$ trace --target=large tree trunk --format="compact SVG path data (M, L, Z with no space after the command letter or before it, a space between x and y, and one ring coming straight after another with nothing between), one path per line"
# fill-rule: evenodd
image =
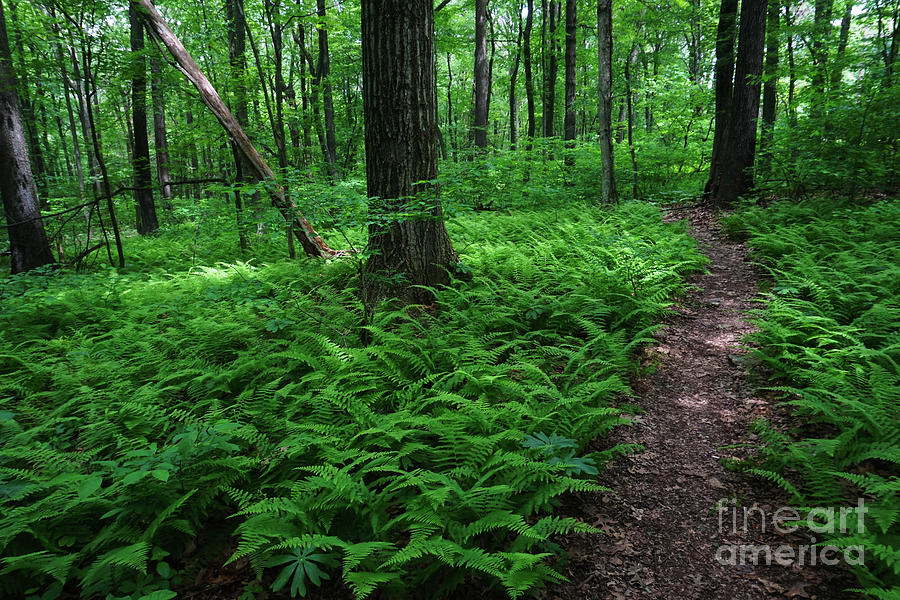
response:
M0 172L0 188L6 220L6 227L10 241L11 269L14 274L55 262L41 219L39 201L31 169L22 116L18 101L2 3L0 3L0 116Z
M39 196L44 196L47 192L47 172L42 149L40 145L38 129L35 114L35 105L30 96L31 86L27 76L23 38L17 19L17 2L9 2L10 18L14 40L18 56L18 78L21 85L20 90L19 104L25 130L27 142L33 167L33 175Z
M475 0L475 46L474 69L474 114L473 137L476 148L480 150L486 149L488 144L487 132L488 120L489 72L487 56L487 6L488 0Z
M779 39L779 19L780 7L777 2L770 1L767 14L766 53L764 75L762 120L760 142L760 172L769 173L771 164L773 136L776 116L776 102L779 55L778 43Z
M565 15L566 28L565 49L565 105L564 128L564 139L568 142L567 147L570 151L574 146L574 141L576 137L576 119L575 102L577 82L576 64L577 44L577 0L566 0ZM574 165L574 156L568 151L565 160L568 166Z
M523 46L526 96L528 117L527 133L529 140L533 139L536 133L535 96L533 71L532 48L531 40L532 36L534 17L534 4L533 0L527 0L527 11L525 27L523 35L524 39Z
M716 62L714 76L715 100L715 127L711 163L710 177L706 185L704 196L708 198L717 196L720 177L720 164L723 151L723 139L728 126L733 89L734 63L734 53L738 0L721 0L716 45Z
M144 30L136 8L130 4L129 9L132 77L132 87L133 145L134 192L137 211L136 228L141 235L146 235L159 229L152 189L152 176L147 125L147 99L146 62L144 54Z
M154 55L150 58L151 78L151 95L153 107L154 135L156 161L157 165L157 173L161 194L166 203L166 209L172 209L171 201L173 196L171 182L166 124L165 101L161 67L158 57Z
M618 197L615 180L612 126L612 106L613 102L612 75L613 42L612 35L612 0L598 0L597 19L598 24L599 110L599 139L601 154L601 182L602 186L601 197L603 203L618 203Z
M722 156L720 185L715 200L721 206L730 206L754 187L752 169L754 164L764 50L765 40L767 0L743 0L740 23L740 28L734 87L731 103L731 116L724 140L726 151Z
M286 197L282 188L274 182L274 173L258 152L244 131L211 84L181 43L168 26L150 0L130 0L139 7L150 28L168 50L183 73L199 92L201 99L221 124L253 169L259 179L272 181L271 191L273 205L277 207L288 222L292 224L295 235L309 256L330 257L335 254L315 231L311 225L299 212L295 204Z
M433 0L362 0L362 56L366 159L368 196L374 199L370 209L377 224L369 225L369 253L362 290L362 299L369 315L382 299L395 297L409 303L430 303L433 295L419 286L441 285L448 281L447 269L456 259L444 222L440 203L430 182L437 177L438 153L434 57ZM427 205L422 215L398 220L398 215L415 207L417 194Z

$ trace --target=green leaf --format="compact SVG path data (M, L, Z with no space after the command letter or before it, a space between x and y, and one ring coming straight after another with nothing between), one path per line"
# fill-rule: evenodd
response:
M78 487L77 493L80 500L84 500L92 495L101 488L103 480L102 474L98 473L94 473L84 479Z

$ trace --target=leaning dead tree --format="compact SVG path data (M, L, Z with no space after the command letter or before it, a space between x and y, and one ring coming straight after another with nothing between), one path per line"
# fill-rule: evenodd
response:
M336 254L321 238L306 218L301 215L297 207L286 195L282 186L275 181L274 173L253 145L249 138L210 82L173 32L150 0L131 0L132 4L138 9L156 38L169 51L177 67L194 86L198 91L203 102L215 116L260 180L271 182L270 191L273 204L291 225L295 235L308 256L317 257L330 257Z

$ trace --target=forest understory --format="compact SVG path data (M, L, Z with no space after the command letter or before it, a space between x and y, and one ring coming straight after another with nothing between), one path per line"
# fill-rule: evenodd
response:
M900 0L0 0L0 368L0 599L23 600L324 600L585 599L641 600L900 599Z

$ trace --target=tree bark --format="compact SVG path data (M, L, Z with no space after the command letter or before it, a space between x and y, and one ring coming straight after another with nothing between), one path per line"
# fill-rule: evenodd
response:
M527 133L529 140L534 139L536 132L535 96L533 71L532 48L531 40L532 36L534 17L534 4L533 0L527 0L527 12L524 32L523 53L525 73L525 82L528 117Z
M475 0L475 45L474 68L474 115L473 136L476 149L483 151L488 146L487 129L489 116L488 115L489 73L487 55L487 8L488 0Z
M273 204L293 226L294 233L307 255L318 257L331 257L335 254L315 231L312 226L299 212L295 204L286 197L283 190L274 180L274 173L258 152L242 128L206 77L168 26L150 0L131 0L132 4L138 6L151 29L169 51L183 73L199 92L201 99L214 115L252 167L257 177L262 180L273 182L270 190Z
M558 51L557 30L561 15L561 6L557 0L550 0L548 9L549 27L544 49L545 55L545 63L543 109L543 137L553 137L555 129L554 124L556 97L556 85L558 77Z
M717 205L730 206L753 188L753 176L752 169L754 164L765 39L767 0L743 0L734 87L731 103L731 117L724 141L727 151L722 155L720 186L715 198Z
M447 268L457 260L445 227L440 202L430 182L437 177L438 153L434 57L433 0L362 0L362 59L367 183L371 214L380 222L369 226L369 253L361 295L369 316L381 300L394 297L409 303L430 303L433 294L422 287L448 283ZM422 215L398 219L398 213L416 209L418 201L422 204Z
M10 16L14 41L18 56L18 80L21 85L20 90L19 104L24 126L33 169L32 173L39 196L47 196L47 171L44 159L44 154L40 145L38 129L35 114L35 106L30 96L30 92L32 87L27 77L23 39L17 20L17 2L9 2Z
M635 43L632 47L631 51L625 65L626 102L627 118L627 139L632 167L632 198L636 200L639 196L638 170L635 145L634 144L634 95L632 81L633 67L636 63L639 51L639 46Z
M785 27L788 32L786 46L786 50L788 61L789 80L787 101L789 125L793 129L797 124L797 113L795 101L796 79L796 74L794 50L794 34L791 32L793 25L791 10L791 2L788 0L784 6L784 19Z
M565 49L565 98L564 137L568 151L565 158L565 162L568 167L574 165L574 157L571 152L576 138L576 119L575 102L577 83L576 63L577 49L577 0L566 0L565 15L566 28Z
M832 30L831 18L834 0L814 0L814 23L811 43L809 47L813 63L813 73L811 79L811 86L813 94L810 104L810 117L815 120L823 119L827 100L826 93L826 83L828 79L828 39Z
M0 116L0 173L0 188L6 220L6 227L10 241L11 269L13 274L29 270L55 262L41 219L40 205L30 163L22 115L16 91L16 84L2 3L0 3Z
M612 0L598 0L597 19L598 24L599 108L599 133L598 137L601 151L601 201L606 204L618 203L618 196L615 179L612 127L612 107L613 101L612 74L613 41L612 36Z
M147 99L146 62L144 54L144 30L136 8L130 4L129 9L132 82L133 147L134 192L137 211L136 229L142 236L155 231L159 228L152 189L152 176L147 125Z
M518 103L517 88L518 76L521 58L523 29L521 19L521 4L517 4L517 31L516 52L512 64L510 72L509 109L510 127L510 145L512 150L516 150L518 139L519 102Z
M771 167L772 147L776 114L777 89L779 56L779 19L780 7L777 2L770 1L768 8L766 38L767 42L764 72L762 120L760 142L760 172L768 173Z
M852 17L852 11L855 4L854 0L847 0L845 4L839 35L839 41L835 57L833 62L830 86L833 92L837 92L839 90L843 76L845 61L844 56L848 43Z
M173 208L171 202L173 197L169 164L168 143L166 125L165 101L161 67L157 56L152 56L150 60L151 80L151 95L153 107L154 137L158 179L162 197L166 202L166 208L170 210Z
M734 77L734 53L738 0L721 0L715 52L716 56L716 63L714 77L715 99L715 127L709 179L705 188L704 196L708 198L717 196L720 178L720 164L723 151L723 141L730 117Z
M326 7L325 0L317 0L317 13L320 20L317 24L318 38L318 66L316 75L321 86L324 118L325 122L325 158L332 177L337 177L337 164L335 120L332 85L330 81L330 59L328 39L328 31L325 23L326 13Z

